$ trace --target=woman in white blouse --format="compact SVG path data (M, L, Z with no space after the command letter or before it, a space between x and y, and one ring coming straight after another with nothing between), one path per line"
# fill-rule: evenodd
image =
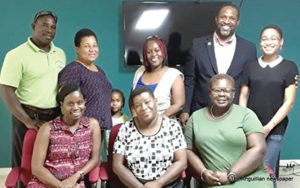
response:
M144 44L143 51L143 66L139 67L135 73L133 81L133 89L141 87L148 87L153 93L158 102L158 113L163 114L169 117L174 116L179 113L184 106L185 100L184 88L183 75L180 71L174 68L170 68L165 65L167 57L167 49L165 44L163 40L156 36L149 36L146 40Z

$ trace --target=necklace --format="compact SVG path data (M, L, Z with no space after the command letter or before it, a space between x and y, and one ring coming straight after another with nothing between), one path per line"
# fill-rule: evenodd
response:
M222 119L227 116L230 111L231 107L224 113L220 116L214 116L213 111L213 105L211 105L210 109L209 107L210 116L212 119L217 120Z
M158 115L157 115L154 120L151 120L153 121L149 123L151 124L145 124L142 122L137 118L134 119L135 126L139 133L143 135L144 136L152 136L156 135L159 131L161 127L162 121L162 116Z

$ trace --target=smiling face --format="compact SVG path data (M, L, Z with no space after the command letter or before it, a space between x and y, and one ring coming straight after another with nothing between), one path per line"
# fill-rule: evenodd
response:
M82 117L86 107L85 106L85 101L80 91L74 91L66 96L63 101L64 102L60 102L61 106L61 111L65 119L66 123L73 123L80 119Z
M86 64L90 64L94 62L98 58L99 52L98 44L96 38L93 36L86 36L81 38L80 45L78 46L76 46L77 58L80 61Z
M220 10L218 15L216 16L215 20L217 28L216 32L221 39L226 39L232 36L234 33L239 23L238 12L238 10L231 6L225 6Z
M140 122L144 122L148 123L155 119L155 118L158 114L157 113L157 103L156 99L151 96L151 94L147 92L144 92L138 95L133 98L133 105L132 107L138 118Z
M277 57L280 49L283 44L283 40L277 30L273 28L266 28L261 34L260 45L263 56L276 57Z
M227 108L231 105L234 98L234 86L232 82L230 80L226 79L219 79L215 81L214 81L211 86L210 95L211 102L213 106L221 108Z
M162 67L164 59L164 56L162 51L157 42L153 40L149 40L146 45L146 49L147 57L149 63L151 67L151 70Z
M33 34L32 41L40 48L42 48L46 46L49 46L53 39L54 39L56 32L56 23L53 17L49 15L45 15L38 18L35 23L32 24Z

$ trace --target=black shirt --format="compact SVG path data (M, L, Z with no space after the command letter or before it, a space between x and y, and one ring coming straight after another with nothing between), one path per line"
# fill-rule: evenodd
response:
M272 118L284 102L284 96L285 88L294 83L294 79L295 75L298 75L298 71L297 67L295 63L291 61L283 59L279 64L272 68L270 66L264 67L266 68L261 67L257 61L248 64L245 68L243 75L243 83L249 87L249 96L247 104L248 108L252 109L257 115L263 125L266 125ZM288 121L288 119L286 116L269 134L278 134L283 135L286 129Z

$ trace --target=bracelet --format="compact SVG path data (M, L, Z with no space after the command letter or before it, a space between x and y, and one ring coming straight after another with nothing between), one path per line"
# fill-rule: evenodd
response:
M209 169L205 168L201 170L200 176L202 181L204 181L203 176L203 174Z
M79 173L81 181L82 179L83 181L84 175L85 175L83 171L80 170L76 172Z

